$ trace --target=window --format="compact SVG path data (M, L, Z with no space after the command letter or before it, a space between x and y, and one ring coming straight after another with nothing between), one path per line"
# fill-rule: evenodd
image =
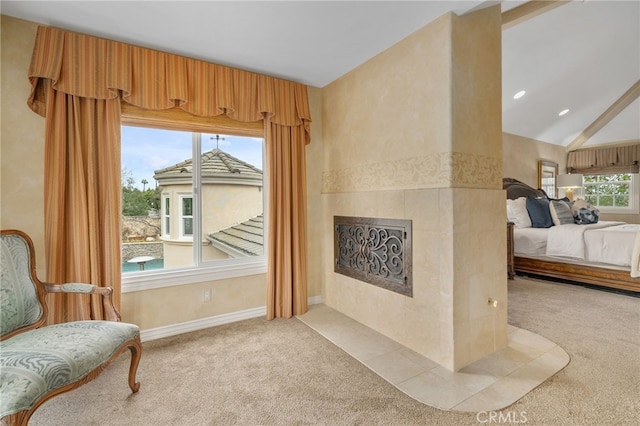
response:
M263 213L264 209L263 142L262 138L128 126L122 126L123 205L138 207L122 211L123 290L127 288L126 283L161 276L164 283L145 288L151 288L188 282L186 270L193 270L191 275L206 274L207 280L215 278L215 270L225 270L226 277L265 272ZM259 265L259 272L254 269L229 276L228 271L243 265ZM143 267L130 260L143 257L149 259ZM166 279L173 272L176 280Z
M179 195L181 208L180 217L180 222L181 226L180 231L180 238L193 238L193 199L191 195Z
M162 235L167 238L170 234L170 225L171 221L170 214L171 209L170 208L170 198L167 194L163 194L162 213L163 222L162 229Z
M585 200L591 204L598 207L601 212L625 214L631 214L638 213L638 205L639 207L638 195L637 174L627 173L616 173L618 174L596 175L583 175Z

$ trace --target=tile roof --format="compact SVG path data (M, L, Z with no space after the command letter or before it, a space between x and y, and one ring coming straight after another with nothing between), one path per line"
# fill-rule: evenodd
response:
M211 242L213 246L235 257L248 256L255 256L264 254L264 224L263 215L261 214L246 221L214 233L208 235L207 239Z
M203 180L217 177L222 178L244 180L262 180L262 171L256 167L237 158L217 148L201 154L201 172ZM193 169L192 158L169 167L154 171L154 178L160 181L164 180L187 179L191 180Z

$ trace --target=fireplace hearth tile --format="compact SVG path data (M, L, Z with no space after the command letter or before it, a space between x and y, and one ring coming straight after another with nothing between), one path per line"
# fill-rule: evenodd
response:
M304 323L361 362L381 377L411 397L427 405L448 411L473 412L500 410L514 403L565 367L569 361L569 356L561 347L545 338L529 331L508 325L508 346L464 368L459 372L452 372L410 349L405 347L324 304L310 306L309 312L297 317Z

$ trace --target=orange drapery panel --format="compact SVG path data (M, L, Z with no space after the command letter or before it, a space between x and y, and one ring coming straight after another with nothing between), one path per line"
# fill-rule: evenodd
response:
M56 136L47 130L47 163L63 157L70 161L82 161L75 154L77 137L86 137L83 149L95 149L94 144L110 151L105 158L116 158L117 172L109 176L84 167L88 188L100 187L120 191L119 148L120 114L108 127L83 121L103 120L97 112L91 112L81 99L100 100L94 107L111 121L113 108L109 105L123 101L145 109L160 110L178 107L191 114L206 117L224 115L241 122L265 121L265 137L270 175L290 177L290 183L272 182L268 215L270 233L291 233L284 244L269 247L278 253L269 254L268 295L268 305L288 294L296 300L305 295L304 303L292 302L297 308L272 309L272 317L291 316L290 312L301 313L306 309L306 204L304 163L304 146L310 142L310 115L306 85L162 52L49 27L40 26L38 30L28 75L32 89L27 103L33 111L47 118L57 130ZM57 229L76 215L90 214L83 199L59 209L56 199L67 196L73 178L52 164L46 169L45 180L58 183L47 184L47 193L45 239L53 245L55 240L75 241L76 225L63 232ZM120 236L109 247L98 242L112 237L110 223L97 222L89 225L91 229L77 238L81 247L101 247L90 253L88 278L93 284L118 286L116 304L119 308ZM48 278L64 281L76 280L75 272L57 270L59 260L53 246L48 246ZM290 204L274 202L294 198L302 211ZM112 264L110 272L102 270L101 262ZM117 138L117 147L111 146L111 135ZM270 156L278 156L281 150L289 152L277 159ZM74 307L71 311L86 312L85 308ZM268 238L276 242L280 237L270 234ZM61 94L67 95L64 102L57 98ZM279 214L293 219L278 219ZM119 212L112 216L119 220ZM295 191L286 194L278 191Z
M284 127L267 123L266 132L267 165L269 172L269 214L268 218L267 319L282 317L286 318L305 313L307 309L307 281L306 259L307 255L306 236L306 172L304 130L300 127Z
M117 99L101 100L82 98L53 90L48 85L47 108L50 112L46 118L45 169L45 241L48 274L46 279L55 283L82 282L114 287L113 300L119 307L121 270L120 261L120 233L121 191L119 182L120 170L120 104ZM56 323L84 319L104 319L104 313L100 298L93 298L87 295L70 297L62 294L51 294L49 322Z

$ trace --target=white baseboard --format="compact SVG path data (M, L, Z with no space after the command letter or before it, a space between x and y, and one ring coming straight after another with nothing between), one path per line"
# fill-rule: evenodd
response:
M259 317L266 315L266 306L255 308L199 319L145 330L142 330L140 334L142 342L148 341L190 332L221 325L244 320ZM308 299L309 305L322 303L322 296L313 296Z
M141 331L141 341L148 341L194 331L234 322L258 317L266 315L266 307L260 307L210 317L154 328Z
M308 298L308 304L311 305L324 303L321 295L317 295L319 296L313 296Z

